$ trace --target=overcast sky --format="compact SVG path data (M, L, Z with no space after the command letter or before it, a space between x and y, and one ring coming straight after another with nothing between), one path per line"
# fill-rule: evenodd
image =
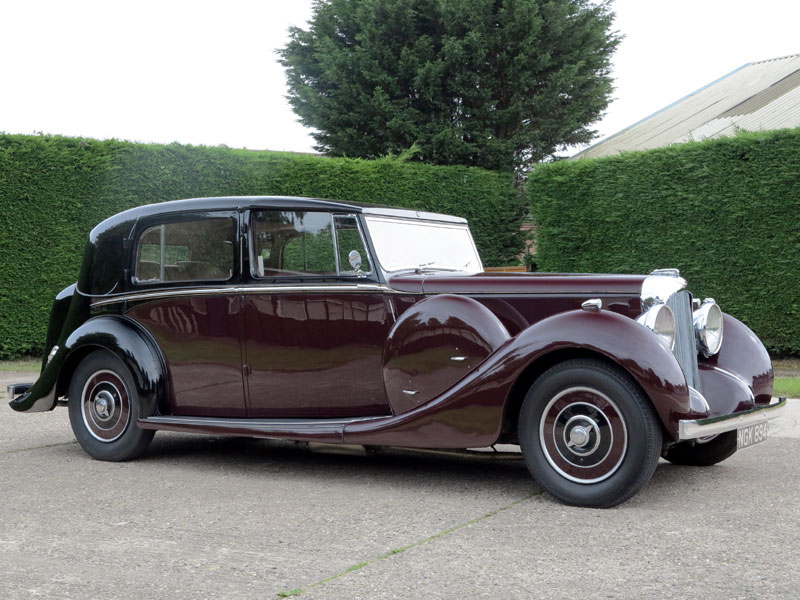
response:
M163 143L173 142L273 150L312 151L313 140L288 106L283 69L277 64L274 49L285 45L289 25L304 26L311 14L311 0L232 0L208 2L200 0L84 1L0 0L0 131L11 133L45 133ZM800 53L800 2L793 0L616 0L616 29L626 36L614 60L615 95L605 118L594 126L604 138L748 62Z

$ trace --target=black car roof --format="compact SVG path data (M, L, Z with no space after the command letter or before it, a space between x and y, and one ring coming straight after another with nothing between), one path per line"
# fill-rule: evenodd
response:
M95 228L93 234L99 233L126 221L136 221L143 218L164 214L197 212L217 210L240 210L269 207L302 210L325 210L372 214L396 217L417 218L466 224L465 219L448 215L360 202L345 203L315 198L283 196L224 196L184 199L144 205L121 212L106 219Z
M341 203L333 201L311 198L283 196L228 196L224 197L207 197L178 200L146 205L139 207L140 212L138 216L142 217L165 213L217 210L233 210L260 207L269 207L299 209L319 209L342 210L356 212L361 212L364 206L359 204Z

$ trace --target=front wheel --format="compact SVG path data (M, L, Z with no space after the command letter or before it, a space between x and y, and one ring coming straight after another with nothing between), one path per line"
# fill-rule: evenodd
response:
M737 452L737 431L730 431L718 435L708 440L701 440L681 442L673 445L664 453L664 458L673 464L685 466L711 466L725 460Z
M124 461L138 456L146 449L153 437L154 431L141 429L137 426L140 410L136 388L130 370L113 354L103 350L90 353L78 366L70 382L68 407L71 426L78 442L89 455L98 460L115 461Z
M603 508L620 504L636 494L651 478L657 465L662 445L662 433L658 418L649 400L623 370L602 361L591 359L572 359L550 368L536 380L528 392L522 406L519 422L519 439L527 465L534 478L549 492L564 503L577 506Z

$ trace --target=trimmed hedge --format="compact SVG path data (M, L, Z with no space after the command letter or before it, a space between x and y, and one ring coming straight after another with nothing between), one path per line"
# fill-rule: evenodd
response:
M383 204L453 214L467 218L486 266L514 262L524 244L519 228L527 200L515 190L512 175L464 167L437 167L387 158L375 161L323 158L318 156L178 145L152 145L47 136L0 135L0 359L42 351L52 299L58 291L76 280L88 231L101 220L129 207L182 198L224 195L294 195Z
M529 180L528 189L538 229L537 261L541 270L625 273L648 272L655 268L678 267L696 297L714 297L725 311L746 322L773 353L800 355L800 129L741 134L735 137L676 145L648 151L626 153L613 157L561 162L537 168Z

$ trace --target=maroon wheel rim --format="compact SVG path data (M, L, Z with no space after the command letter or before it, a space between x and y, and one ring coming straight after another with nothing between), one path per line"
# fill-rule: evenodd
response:
M627 426L619 408L607 395L593 388L576 386L564 390L555 395L545 407L540 420L540 441L544 455L550 465L561 475L571 481L583 484L597 483L610 477L620 466L627 450Z

